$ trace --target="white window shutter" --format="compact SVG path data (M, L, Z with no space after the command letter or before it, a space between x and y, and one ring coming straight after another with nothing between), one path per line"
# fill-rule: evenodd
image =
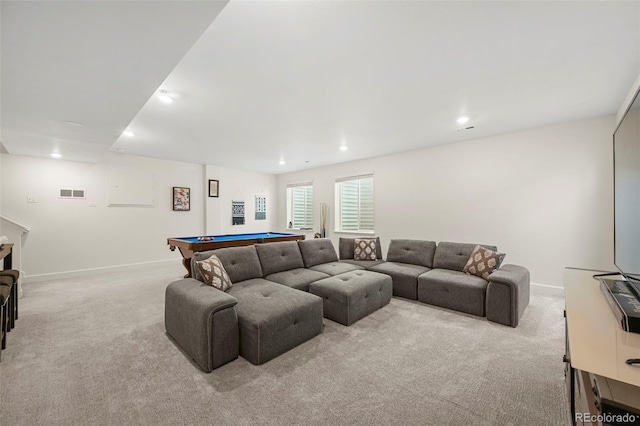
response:
M339 204L336 212L339 217L338 223L340 224L338 231L347 232L374 232L374 210L373 175L339 179L336 183L336 190L339 191Z
M313 228L313 185L295 185L287 188L287 193L289 205L291 206L291 217L288 219L292 222L292 227L296 229L307 228Z

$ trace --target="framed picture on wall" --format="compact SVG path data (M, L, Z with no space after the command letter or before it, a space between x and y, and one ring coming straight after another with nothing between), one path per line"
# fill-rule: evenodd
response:
M244 201L232 201L232 225L245 225L245 206Z
M217 180L209 180L209 197L219 197L219 181Z
M266 218L266 197L260 196L255 196L255 220L265 220Z
M173 211L190 211L190 188L186 187L173 187Z

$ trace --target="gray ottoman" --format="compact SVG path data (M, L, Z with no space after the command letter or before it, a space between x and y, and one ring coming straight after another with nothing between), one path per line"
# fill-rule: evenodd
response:
M389 303L392 296L392 279L387 275L369 271L359 270L341 274L320 280L310 285L309 292L322 298L324 317L345 325L350 325Z
M238 317L240 341L240 355L253 364L258 365L266 362L321 333L323 328L323 306L320 298L311 294L259 278L255 278L235 283L228 293L238 300L236 307Z

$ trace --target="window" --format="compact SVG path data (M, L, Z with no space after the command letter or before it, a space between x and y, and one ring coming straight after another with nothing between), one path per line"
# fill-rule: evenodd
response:
M355 232L374 233L374 210L373 199L374 179L373 175L367 175L338 179L335 184L336 196L336 232Z
M293 229L313 229L314 224L313 211L314 202L313 201L313 185L310 183L301 183L297 184L292 184L287 186L287 227Z

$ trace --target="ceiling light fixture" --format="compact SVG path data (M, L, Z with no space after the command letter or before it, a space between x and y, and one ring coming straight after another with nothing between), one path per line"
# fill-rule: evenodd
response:
M339 149L342 151L347 151L348 149L348 147L347 146L343 144L344 145L341 145Z
M126 137L130 138L135 136L135 133L129 130L124 130L126 131L123 131L122 135Z
M457 123L460 124L464 124L468 122L469 121L469 117L467 116L461 116L457 119Z
M66 121L66 124L76 126L83 126L83 124L78 122L72 121Z
M172 95L171 92L165 89L160 89L162 90L158 90L158 99L162 101L164 103L172 103L174 100Z
M285 165L286 163L284 159L280 159L279 164L280 165Z
M57 152L54 152L50 154L50 156L57 159L62 158L62 155L61 154Z

